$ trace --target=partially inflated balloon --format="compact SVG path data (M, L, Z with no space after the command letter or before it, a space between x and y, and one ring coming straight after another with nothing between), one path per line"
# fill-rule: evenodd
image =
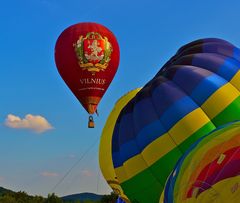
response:
M140 88L131 91L126 94L118 100L109 116L103 129L100 141L99 150L99 162L102 173L105 179L114 192L120 196L125 202L129 202L128 198L126 196L123 192L121 186L120 186L114 170L112 159L112 145L111 147L112 140L113 130L118 116L123 107L139 92Z
M178 162L174 170L168 180L165 190L164 203L199 203L210 202L235 203L240 202L240 121L239 121L220 128L211 133L191 146L191 147Z
M69 27L61 33L56 43L55 50L55 60L59 72L65 82L89 114L94 114L98 104L111 82L117 70L119 63L119 47L116 38L110 30L100 24L94 23L79 23Z
M188 148L193 143L199 138L205 135L220 125L236 120L240 120L240 50L231 44L223 40L217 39L202 39L189 44L181 48L174 57L170 59L159 72L123 109L118 118L114 131L112 143L112 154L115 171L121 186L124 192L132 202L151 203L158 202L167 178L170 174L176 163L181 156Z

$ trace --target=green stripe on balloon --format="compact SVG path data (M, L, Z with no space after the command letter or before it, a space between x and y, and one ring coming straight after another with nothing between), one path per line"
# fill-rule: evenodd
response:
M219 114L214 118L213 117L212 122L217 126L219 126L231 121L239 119L240 121L240 116L239 111L236 111L236 109L240 109L240 96L239 96L226 108Z
M177 147L170 151L164 156L155 163L152 166L138 174L137 175L121 184L124 191L126 191L126 195L131 199L141 199L141 203L149 203L149 198L144 201L144 197L147 196L155 199L159 199L162 192L170 171L174 168L176 161L181 157L182 153L181 151L186 151L191 144L196 140L201 137L205 135L216 127L211 123L213 122L209 122L206 124L187 139ZM152 184L158 184L158 187L154 187L154 192L153 190ZM148 187L152 188L151 190L147 190L147 186ZM144 195L140 192L138 191L144 191ZM154 178L152 174L152 173L154 173Z

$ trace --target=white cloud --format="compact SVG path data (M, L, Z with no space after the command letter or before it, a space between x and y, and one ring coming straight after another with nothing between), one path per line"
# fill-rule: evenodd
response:
M51 172L45 171L43 172L41 172L40 175L44 177L55 177L59 176L59 174L55 172Z
M43 117L39 115L34 115L28 114L22 119L19 117L12 114L9 114L5 120L5 125L10 128L21 129L28 129L32 130L37 133L42 133L48 130L49 130L53 129L52 125Z
M82 170L81 173L82 175L88 177L92 177L93 175L93 173L91 171L87 170Z

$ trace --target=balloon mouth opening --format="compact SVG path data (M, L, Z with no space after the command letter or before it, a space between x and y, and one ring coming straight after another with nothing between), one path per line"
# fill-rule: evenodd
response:
M88 104L87 108L87 112L90 114L94 114L96 110L97 106L96 104Z
M99 101L100 103L101 97L93 96L88 96L84 98L80 101L80 102L89 114L91 115L95 113L96 113L96 111Z

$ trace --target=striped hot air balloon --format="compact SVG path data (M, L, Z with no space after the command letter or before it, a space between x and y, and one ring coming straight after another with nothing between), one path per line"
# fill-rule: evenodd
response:
M166 181L177 161L188 148L191 144L217 127L223 124L236 120L240 120L240 50L228 42L220 39L203 39L195 41L180 48L176 55L169 60L151 81L147 83L141 91L124 107L119 116L115 127L112 142L112 155L115 172L122 187L124 192L132 202L149 203L158 202Z
M112 155L111 151L112 147L111 142L112 144L112 138L114 127L115 124L119 114L124 106L139 92L141 88L137 88L129 92L123 96L117 101L108 118L103 129L100 141L99 150L99 163L101 171L104 177L108 184L119 197L119 203L121 199L128 203L129 201L127 197L124 193L120 185L115 173L112 160Z
M164 194L164 203L186 203L221 202L235 203L240 202L240 121L221 127L195 143L191 147L178 162L167 182Z

